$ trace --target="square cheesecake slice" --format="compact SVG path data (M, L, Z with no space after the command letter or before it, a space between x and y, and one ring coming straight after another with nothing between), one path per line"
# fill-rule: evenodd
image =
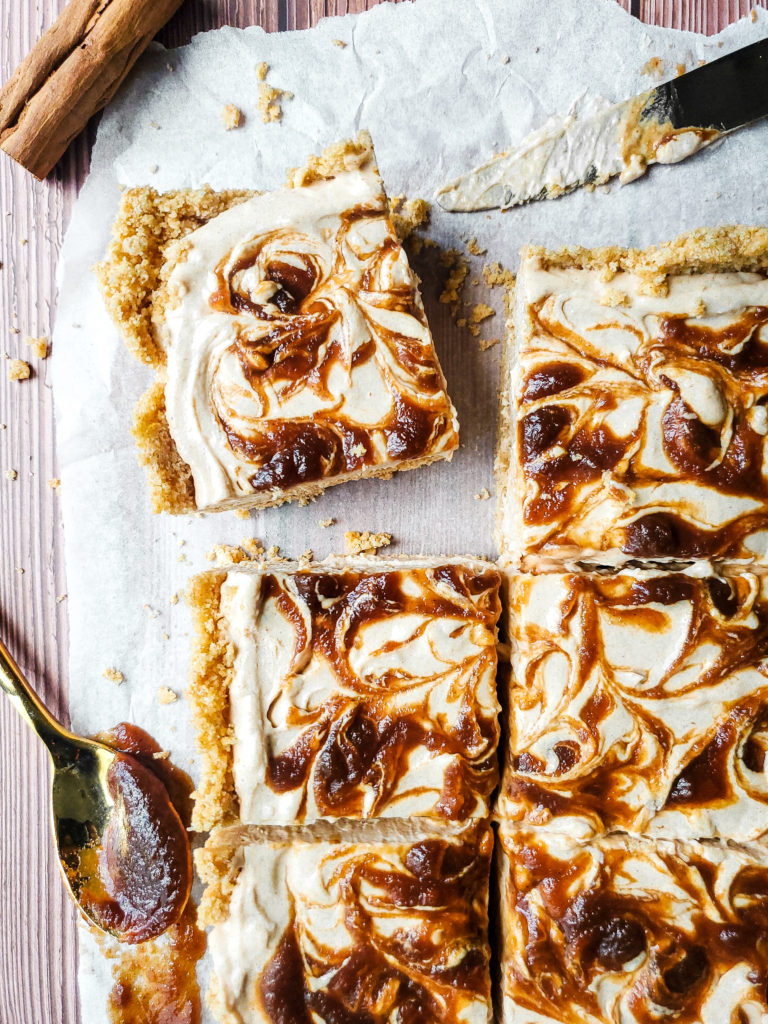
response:
M497 813L500 818L565 831L575 828L595 835L615 829L669 838L754 840L768 833L768 579L763 575L702 576L647 570L625 570L618 574L577 573L512 577L508 588L513 678L508 698L508 741Z
M359 477L382 476L451 457L458 443L458 423L432 341L415 276L393 226L369 135L363 133L355 140L337 144L290 175L288 186L269 193L186 191L160 196L148 188L124 192L109 254L97 272L108 309L130 348L159 371L157 381L137 407L134 433L149 474L155 510L174 512L264 507L312 497L328 486Z
M703 230L650 250L525 250L515 289L515 311L506 378L505 425L498 458L501 491L498 527L500 547L512 564L534 569L542 563L572 561L609 565L631 560L742 559L766 564L768 546L768 230L744 227Z
M231 821L256 824L285 824L323 819L425 816L449 821L488 816L490 796L497 782L498 705L496 695L496 624L500 612L498 572L489 563L467 559L386 561L370 559L339 559L305 568L289 564L238 566L226 572L203 574L192 583L191 598L197 626L190 688L204 761L193 821L200 831Z
M218 830L198 856L198 870L208 885L200 909L201 923L213 927L208 940L214 971L208 1000L217 1019L225 1024L393 1024L491 1024L488 924L488 883L493 837L486 824L458 834L415 834L391 828L389 837L370 838L364 829L353 839L323 840L303 829L279 830L284 836L227 843L226 836L239 830Z
M631 1022L674 1021L678 1024L762 1024L768 1017L768 858L764 847L645 840L617 834L587 843L565 836L536 831L502 829L499 863L501 933L501 1024L627 1024Z

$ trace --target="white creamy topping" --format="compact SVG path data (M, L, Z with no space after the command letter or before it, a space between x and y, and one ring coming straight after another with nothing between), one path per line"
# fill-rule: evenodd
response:
M451 426L434 440L434 452L455 447L455 416L440 383L435 391L421 389L409 370L399 364L386 339L387 330L406 336L437 366L428 330L417 316L382 306L405 288L420 311L416 280L387 220L386 200L376 171L370 166L298 188L286 188L253 198L220 214L184 239L183 255L170 275L166 313L167 343L166 410L171 433L182 458L192 470L197 508L214 506L254 492L253 476L272 455L292 456L270 437L270 430L292 422L309 422L325 416L370 434L375 464L394 462L380 433L391 419L395 395L404 393L426 408L444 407ZM279 307L281 286L275 279L282 266L312 272L311 309ZM315 371L297 375L278 336L291 340L294 331L299 349L312 348L312 330L327 334L315 355ZM213 309L221 281L237 290L239 307ZM361 219L344 220L348 212L363 207L369 212ZM240 439L240 447L233 447L227 433ZM255 313L242 304L242 300L255 305Z
M560 407L568 412L568 427L524 468L520 448L510 464L513 475L502 511L502 547L533 560L538 556L575 557L612 564L627 559L625 528L653 512L673 513L705 534L737 522L745 513L766 511L766 499L750 485L722 488L712 474L727 461L736 469L742 464L741 441L734 438L745 423L762 438L768 433L768 416L761 401L767 393L759 370L729 368L727 361L742 353L751 336L760 337L748 324L729 334L729 330L752 309L768 307L768 279L763 274L727 272L668 276L662 295L641 277L621 270L606 282L598 270L544 266L536 254L525 256L516 284L516 330L518 350L510 378L511 398L519 421L543 408ZM561 454L572 461L573 498L561 516L529 514L544 493L535 479L538 466ZM621 458L601 473L577 475L584 453L571 441L582 431L599 439L602 431L627 443ZM522 394L527 381L553 364L574 369L583 380L540 397ZM716 331L720 355L700 350L694 336L688 345L665 339L667 318L679 318L698 331ZM729 552L729 557L749 557L751 552L762 554L766 543L757 539L762 525L757 521ZM692 473L678 459L691 457L691 443L681 432L691 428L692 438L705 437L706 460ZM758 470L768 479L768 451L757 446ZM680 452L676 462L670 450L670 437L677 438Z
M762 954L730 964L730 951L721 960L718 948L705 946L707 972L703 990L696 984L690 992L665 995L661 971L675 962L669 954L701 945L700 922L704 919L717 929L736 923L742 929L751 927L730 892L738 889L742 872L756 870L768 875L768 864L762 849L693 843L649 842L629 837L604 836L585 846L568 835L542 832L513 832L502 826L501 882L504 926L502 966L502 1024L551 1024L563 1020L578 1020L588 1024L640 1024L650 1020L695 1019L704 1024L722 1024L743 1015L745 1021L763 1023L768 1015L764 987L755 981L754 966L762 961ZM566 942L561 924L547 909L550 892L542 899L543 872L529 881L527 868L538 851L545 853L555 873L560 862L563 876L569 876L568 898L573 901L569 915L572 930L579 917L579 900L588 908L591 895L612 902L618 918L639 923L645 934L637 955L617 966L602 964L592 955L580 961ZM536 970L532 972L527 937L536 929ZM565 971L571 983L560 992L551 981ZM754 898L763 923L768 916L764 894ZM588 928L590 918L581 910ZM761 940L755 929L756 948Z
M707 582L690 577L699 605L683 597L669 603L630 600L631 587L675 581L659 572L624 571L602 590L599 577L552 574L518 577L511 592L513 688L510 699L510 743L518 768L508 759L498 806L501 816L557 826L559 812L543 813L542 808L516 791L517 784L531 781L567 800L564 815L582 818L596 833L615 827L670 838L725 837L746 842L768 832L768 778L764 772L751 770L742 758L742 746L768 696L758 632L764 626L756 613L757 601L765 618L768 582L755 576L742 577L738 613L723 620L711 601ZM713 803L667 802L679 775L713 738L719 724L737 721L738 739L726 749L724 773L730 795ZM728 657L735 642L746 652L738 664L729 668ZM587 795L599 784L609 785L601 804ZM571 763L562 771L558 754L565 747L573 753ZM520 762L530 755L543 767ZM594 653L584 670L585 648Z
M381 841L374 844L317 842L292 844L262 843L247 845L238 853L242 863L225 919L214 927L208 939L216 978L217 996L233 1024L269 1024L272 1019L263 1007L260 991L262 976L288 929L295 933L305 975L290 977L294 986L304 984L309 992L323 991L364 941L350 926L356 912L364 911L374 947L387 949L388 966L418 980L441 1006L456 1005L455 1024L488 1024L491 1018L490 999L441 983L437 969L432 976L429 962L421 969L396 957L398 946L408 949L408 936L416 940L428 937L441 952L441 915L428 905L411 907L399 905L384 888L372 886L363 876L358 892L344 880L353 877L358 862L392 877L402 875L412 880L405 861L413 844ZM455 965L474 951L448 932L442 931L443 947ZM319 1012L310 1016L321 1024L327 1019ZM483 893L470 893L467 900L482 898ZM320 974L312 969L316 963L326 967Z
M316 801L315 782L322 768L319 755L312 757L307 782L278 792L268 780L268 755L281 755L311 734L314 726L323 725L321 749L329 744L328 730L349 720L361 705L378 719L416 714L423 728L438 735L459 733L469 713L494 719L498 709L495 690L495 635L479 618L388 613L358 628L345 657L353 680L344 680L314 641L311 612L288 574L278 574L280 583L303 624L307 645L297 653L298 631L273 597L263 598L261 576L233 570L222 588L221 607L236 654L230 692L230 716L234 734L233 773L243 823L279 823L328 817ZM362 816L393 817L440 813L439 805L452 774L464 759L482 761L492 753L493 744L479 736L455 741L461 753L440 750L437 745L417 743L397 770L393 792L382 806L375 805L377 787L364 780L359 783L364 796ZM476 806L464 806L463 816L487 814L487 798L478 794ZM405 575L408 586L421 588L417 573Z

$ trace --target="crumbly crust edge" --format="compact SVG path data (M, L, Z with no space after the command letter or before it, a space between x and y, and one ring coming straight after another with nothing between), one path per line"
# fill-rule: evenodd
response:
M580 247L566 247L553 251L539 246L528 246L522 250L522 259L534 259L542 269L564 269L571 268L602 271L607 281L619 271L626 271L657 283L663 294L666 275L735 271L768 271L768 228L738 224L715 227L702 227L665 242L644 249L615 247L588 248Z
M187 695L191 705L193 722L197 733L197 744L202 757L201 781L196 790L191 826L197 831L208 831L217 826L237 822L237 800L233 777L233 738L229 715L229 695L234 665L234 648L227 634L221 610L221 589L227 575L226 571L214 571L193 577L189 585L186 598L191 610L194 631L193 635Z

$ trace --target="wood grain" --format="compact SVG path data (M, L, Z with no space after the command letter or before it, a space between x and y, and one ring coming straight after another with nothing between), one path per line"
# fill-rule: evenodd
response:
M52 710L66 720L67 692L67 613L62 534L56 493L47 483L56 476L52 399L47 364L33 360L32 380L11 384L0 366L0 558L0 631ZM0 1024L76 1024L80 1021L75 977L77 953L74 914L60 882L48 830L48 770L40 744L27 732L4 699L0 703ZM0 162L0 350L14 357L28 357L22 335L50 335L55 309L55 265L62 238L78 190L86 175L94 128L75 142L47 182L37 183L5 157ZM158 38L167 46L183 45L196 33L226 24L238 26L257 24L270 31L307 28L323 17L367 9L377 0L188 0ZM624 8L653 23L712 34L750 11L751 0L618 0ZM36 39L58 16L65 0L0 0L0 74L5 81ZM6 470L17 470L17 480L7 480Z

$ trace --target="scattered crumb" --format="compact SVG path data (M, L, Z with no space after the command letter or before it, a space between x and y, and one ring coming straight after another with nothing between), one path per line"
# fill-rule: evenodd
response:
M25 336L24 341L36 357L42 360L46 359L49 353L49 345L48 338L44 336L38 337Z
M641 74L650 76L659 77L664 74L664 65L663 61L660 57L656 56L650 58L643 66L641 69Z
M103 677L119 686L125 682L125 677L123 673L114 668L107 668L102 673Z
M495 315L494 309L485 303L476 303L470 314L468 324L469 329L473 336L477 337L479 334L479 323Z
M337 47L342 49L347 47L346 41L337 38L333 40L333 45Z
M354 555L365 553L373 553L378 549L390 545L392 537L390 533L381 533L375 534L368 531L347 531L345 534L345 541L348 555Z
M153 174L157 173L159 169L159 165L157 164L152 164L149 168L149 173Z
M750 12L750 18L753 24L757 21L757 12L756 8L752 8Z
M459 317L455 320L458 327L463 328L467 326L467 317Z
M238 518L243 519L250 519L250 510L246 508L239 508L235 510L235 514Z
M508 64L510 61L510 56L508 55L504 55L501 59L501 63L504 64Z
M28 379L31 374L30 364L20 359L9 359L7 366L7 376L10 381L19 381Z
M469 270L468 261L455 249L449 249L442 253L441 262L448 270L448 276L444 287L439 297L440 303L458 303L461 299L461 291Z
M351 448L351 454L356 457L361 457L365 455L366 451L365 445L361 443L358 443Z
M482 273L486 283L490 287L502 286L506 288L511 288L515 282L515 275L510 271L506 269L498 262L484 266Z
M159 611L155 609L147 603L143 603L143 609L149 613L150 618L155 619L159 617Z
M264 546L255 538L247 538L238 545L216 544L206 555L207 560L213 562L218 566L236 564L261 558L264 554Z
M166 750L159 751L153 752L152 757L158 760L164 760L170 758L170 751Z
M178 695L170 688L166 686L161 686L158 690L158 702L162 705L167 705L176 702L178 699Z
M168 63L166 65L166 69L169 73L174 71L174 67L172 64Z
M293 98L293 93L278 88L266 82L266 77L270 66L265 62L261 62L256 69L259 80L257 108L260 113L264 123L279 121L283 114L281 103L284 99L289 100Z
M430 215L430 204L422 198L407 199L403 194L389 198L389 212L391 221L399 240L402 242L408 239L416 229L428 222Z
M61 603L68 598L66 593L56 597L56 603Z
M179 601L179 596L178 592L176 592L171 595L170 602L171 605L177 605Z
M267 550L266 555L267 559L272 560L278 558L280 549L278 545L273 545Z
M162 638L167 641L167 640L171 639L170 638L169 634L164 632L163 634L162 632Z
M481 350L485 351L499 344L501 339L498 337L493 337L495 338L485 339L483 338L479 339L479 345Z
M298 561L300 566L305 567L312 563L313 559L313 553L312 549L307 549L301 556L300 554Z
M19 328L16 327L12 325L9 327L10 333L17 335L21 333L19 329Z
M468 251L473 255L477 256L484 255L487 251L486 249L479 246L476 237L471 237L466 244Z
M328 518L319 522L319 526L322 528L326 528L330 527L336 523L336 519L332 517Z
M8 469L5 474L7 479L12 481L17 479L18 475L17 471L13 469Z
M53 490L58 490L61 485L61 480L58 478L53 478L48 480L48 486Z
M222 108L221 117L225 130L229 131L238 128L243 122L244 117L242 112L235 104L229 103Z
M16 572L21 575L22 575L26 572L25 571L23 567L16 567Z
M484 501L490 499L491 496L489 491L487 488L483 488L481 491L474 495L474 500Z
M676 77L682 76L686 71L686 65L683 63L676 63Z

